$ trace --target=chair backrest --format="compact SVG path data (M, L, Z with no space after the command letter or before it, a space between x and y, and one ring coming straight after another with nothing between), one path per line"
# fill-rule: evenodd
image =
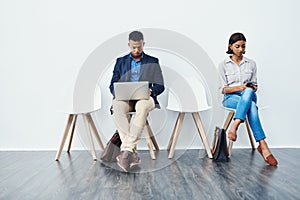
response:
M199 80L194 77L188 76L182 76L178 78L170 85L168 96L168 102L167 109L170 110L181 112L195 112L202 111L212 108L208 104L207 100L206 91L203 85Z
M94 97L92 101L93 102L86 102L85 106L83 107L74 105L74 101L73 97L67 97L69 98L68 105L65 107L63 112L65 113L72 114L76 114L89 113L94 112L100 109L101 109L102 102L101 101L101 90L98 84L95 87ZM84 100L84 96L82 99Z

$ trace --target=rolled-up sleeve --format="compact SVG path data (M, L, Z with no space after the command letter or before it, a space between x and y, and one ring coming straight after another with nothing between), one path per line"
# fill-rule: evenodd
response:
M218 69L219 73L219 89L220 93L224 94L222 93L225 93L223 91L224 87L228 86L225 74L225 66L224 62L221 62L219 65Z
M255 62L253 60L252 63L252 74L251 81L257 83L257 67Z

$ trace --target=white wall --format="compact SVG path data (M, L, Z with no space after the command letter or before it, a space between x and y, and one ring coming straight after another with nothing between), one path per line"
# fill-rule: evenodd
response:
M242 0L210 1L199 0L187 1L118 1L45 1L31 0L27 1L15 0L1 0L0 5L0 82L1 95L0 138L0 149L57 149L66 123L66 116L63 112L63 107L71 96L77 74L85 60L93 50L113 36L136 29L147 28L156 28L173 30L190 38L200 45L208 54L216 66L225 56L227 42L230 34L236 31L242 31L247 36L247 51L246 56L255 59L258 65L260 90L259 95L259 104L268 107L261 112L262 121L271 147L300 147L300 136L297 131L297 116L299 109L300 96L298 92L300 66L297 61L300 43L298 38L300 34L300 28L296 20L300 18L298 10L300 4L297 0L277 1ZM196 129L192 128L190 137L183 131L188 131L188 127L183 127L182 143L177 144L182 148L189 147L203 147L198 137L192 145L185 139L196 136ZM171 123L159 138L159 143L164 147L171 132ZM245 147L249 146L246 136L241 134L236 146ZM73 148L80 148L86 144L76 136ZM113 128L108 128L102 135L105 141L112 133ZM209 132L208 135L210 142L213 134ZM83 127L80 125L79 131L81 136ZM101 122L97 120L99 127Z

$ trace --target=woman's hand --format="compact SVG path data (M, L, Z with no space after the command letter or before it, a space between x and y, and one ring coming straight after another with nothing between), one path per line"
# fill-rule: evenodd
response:
M246 89L247 88L246 84L244 84L240 86L236 86L238 87L238 91L242 91Z
M244 85L236 86L230 86L232 87L228 86L223 88L223 93L225 94L237 92L239 91L240 92L246 89L246 87L247 89L246 84L242 84Z
M253 89L255 93L257 90L257 85L253 83L248 84L250 83L246 84L246 86Z
M257 90L257 85L253 85L252 88L254 91L255 93Z

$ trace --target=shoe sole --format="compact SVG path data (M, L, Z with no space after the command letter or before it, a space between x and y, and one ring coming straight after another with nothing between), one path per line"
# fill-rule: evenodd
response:
M132 168L136 166L141 164L141 162L137 163L132 163L130 164L130 168Z
M124 172L128 172L129 171L125 169L127 168L125 168L118 163L118 165Z
M117 163L120 168L125 172L128 172L128 170L119 164L119 159L120 158L116 157Z
M262 153L261 147L259 145L257 148L258 151L261 155L262 156L266 163L272 166L277 166L278 165L278 161L276 160L272 154L268 155L267 158L264 158L263 154ZM268 158L270 157L271 160L273 156L273 160L275 161L270 161Z

